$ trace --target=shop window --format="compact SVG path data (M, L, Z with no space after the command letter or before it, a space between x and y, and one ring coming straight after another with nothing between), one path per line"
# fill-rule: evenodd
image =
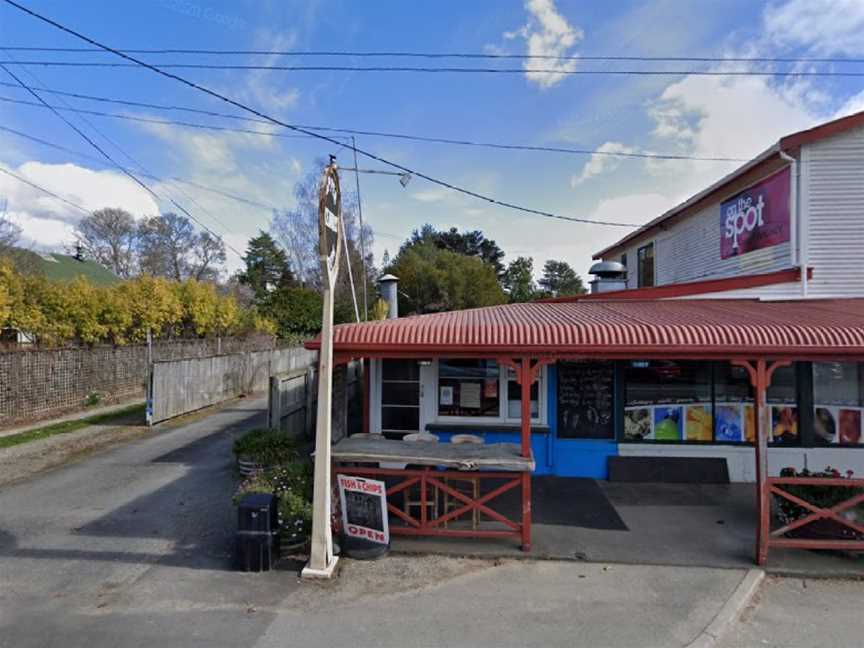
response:
M626 364L623 371L625 408L624 415L624 437L628 440L681 441L709 442L713 440L711 378L711 364L706 362L642 361L633 361Z
M755 413L753 391L748 371L744 368L727 363L717 363L715 370L715 440L719 442L755 442ZM798 392L795 366L776 368L766 395L768 406L771 412L771 429L769 435L769 442L782 445L794 445L800 443L799 419L797 406Z
M416 360L382 360L381 396L381 424L382 432L406 433L419 431L420 397L420 375L419 366Z
M438 416L461 417L500 417L500 373L498 364L493 360L479 360L441 359L438 365Z
M864 444L862 433L862 421L864 410L864 365L857 363L829 362L818 363L812 365L813 379L813 405L814 409L813 428L813 440L819 444Z
M507 373L507 418L514 419L521 419L521 387L516 380L515 372L512 368L508 368ZM533 382L530 391L530 414L532 419L539 419L539 390L540 380Z
M730 363L717 363L715 370L715 397L714 414L715 442L755 442L755 421L753 392L748 371L744 368Z
M654 246L653 242L638 249L637 254L637 259L638 265L637 272L638 288L649 287L654 287L655 266L654 261Z

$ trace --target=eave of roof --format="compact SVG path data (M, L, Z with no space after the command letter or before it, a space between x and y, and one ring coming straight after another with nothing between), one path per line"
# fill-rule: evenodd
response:
M693 282L679 283L643 288L542 299L536 301L548 303L562 303L591 300L634 300L675 298L760 287L801 281L801 268L791 268L769 273L736 276L717 279L702 280ZM808 267L808 279L812 278L813 269Z
M768 301L733 299L603 301L514 304L339 326L334 330L334 352L340 357L466 357L521 356L619 358L647 357L712 358L790 357L802 359L833 358L839 357L864 359L864 299ZM320 340L313 340L306 347L320 349Z

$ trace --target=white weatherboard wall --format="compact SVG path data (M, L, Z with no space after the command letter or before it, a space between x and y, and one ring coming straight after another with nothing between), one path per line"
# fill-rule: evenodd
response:
M720 446L700 445L696 446L651 444L621 443L619 447L619 455L624 456L653 457L718 458L726 458L730 477L731 482L755 482L755 449L748 446ZM813 448L769 447L768 452L769 475L777 476L784 467L794 467L799 470L806 468L817 471L823 470L829 466L844 472L852 469L857 477L864 476L864 448L849 448L835 447Z
M790 268L793 264L791 242L785 243L725 259L720 256L721 241L720 204L743 190L738 189L713 202L698 212L670 226L667 230L658 232L654 238L655 282L656 286L754 274L763 274ZM628 288L637 288L638 249L651 241L643 240L627 248ZM775 171L753 182L754 185L773 175ZM620 255L609 256L606 260L620 260Z
M808 297L864 297L864 127L802 147L801 155L802 189L802 218L810 225L805 228L807 238L803 243L802 253L809 257L807 262L813 269L813 277L808 286Z

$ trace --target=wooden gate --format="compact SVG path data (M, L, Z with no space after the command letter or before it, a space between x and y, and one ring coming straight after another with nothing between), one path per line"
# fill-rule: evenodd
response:
M314 369L306 368L271 376L270 380L269 403L269 427L286 432L289 436L298 438L310 436L314 427L314 395L313 391L314 379Z

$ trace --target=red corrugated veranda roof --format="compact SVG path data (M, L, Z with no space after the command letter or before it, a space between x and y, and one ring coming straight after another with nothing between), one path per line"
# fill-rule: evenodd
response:
M505 305L356 324L336 325L333 351L341 356L374 357L539 356L613 358L655 357L732 358L774 357L819 358L844 356L864 359L864 299L777 301L692 299L686 300L603 301L595 300L571 303L530 303ZM317 349L320 341L314 340L306 346Z

